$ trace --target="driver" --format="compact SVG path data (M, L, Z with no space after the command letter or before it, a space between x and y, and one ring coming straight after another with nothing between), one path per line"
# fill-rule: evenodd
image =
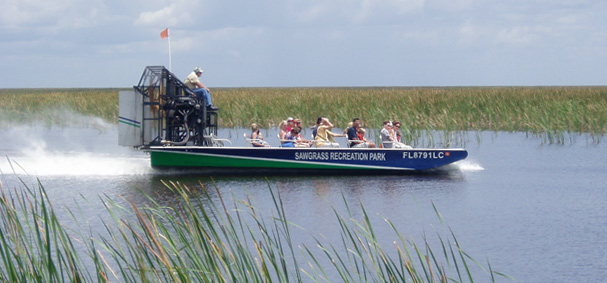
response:
M212 104L211 97L209 89L200 82L199 78L204 71L197 66L185 79L184 84L189 88L200 98L205 100L207 108L211 110L218 110L218 108Z

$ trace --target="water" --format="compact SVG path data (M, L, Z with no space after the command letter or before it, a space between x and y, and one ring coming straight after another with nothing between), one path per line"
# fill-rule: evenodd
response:
M453 230L464 250L481 263L489 260L493 269L507 274L523 282L600 282L607 274L607 190L607 166L604 160L607 144L594 144L584 136L576 137L566 145L551 145L522 133L485 133L468 135L466 146L470 156L441 174L431 175L377 176L269 177L269 184L281 192L288 219L306 229L297 233L294 241L310 241L312 235L324 235L330 240L338 240L338 228L331 209L345 210L342 197L354 208L361 202L372 216L386 247L392 244L394 234L383 224L382 217L390 219L403 234L414 239L444 231L434 212L433 203L440 212L445 223ZM208 178L194 174L163 173L150 169L147 154L117 146L117 128L112 125L101 125L95 128L72 128L16 127L0 130L0 152L6 157L0 160L1 181L5 188L21 188L17 176L35 187L35 178L39 178L55 207L78 208L84 220L94 224L107 218L99 197L118 196L140 203L147 202L139 190L157 196L158 201L171 197L162 186L161 180L175 180L190 186L198 186L199 180L206 186L213 186L213 181L223 191L240 199L251 197L259 207L273 207L268 191L268 181L262 176ZM221 130L220 136L232 139L235 145L245 145L242 135L244 130ZM264 134L272 144L276 133L271 131ZM354 209L354 217L361 216L361 211Z

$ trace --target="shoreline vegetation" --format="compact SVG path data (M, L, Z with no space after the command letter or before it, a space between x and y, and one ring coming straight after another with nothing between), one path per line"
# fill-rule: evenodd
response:
M517 131L537 134L584 133L602 137L607 131L607 86L560 86L556 87L312 87L290 88L211 88L214 104L220 107L221 114L218 121L220 127L247 127L254 122L265 128L274 127L287 117L301 118L305 125L313 125L319 115L328 116L337 128L342 128L355 117L359 117L367 128L380 128L383 120L400 120L405 128L414 131ZM99 117L110 123L118 123L118 92L125 89L0 89L0 127L12 124L42 122L49 125L70 123L63 118L57 118L58 114L68 110L81 115Z
M267 186L275 207L257 208L250 197L240 200L221 195L220 189L189 188L177 183L165 183L169 204L160 204L150 195L143 205L121 198L100 197L109 216L108 220L100 220L103 233L92 231L90 220L80 219L79 206L61 208L65 213L55 210L39 180L36 188L29 188L23 180L23 190L5 188L0 181L0 279L4 282L170 282L386 282L472 282L476 280L496 282L496 277L514 279L491 268L490 262L480 263L463 251L453 231L446 226L434 235L422 235L422 243L416 244L411 235L404 234L388 219L382 218L378 226L363 206L351 207L344 201L348 213L343 214L332 208L335 225L341 228L338 243L331 243L323 235L313 236L311 243L295 243L293 233L307 233L287 219L279 190ZM393 242L384 246L380 243L375 231L392 234ZM440 213L434 208L438 220L443 223ZM265 214L266 209L271 209L271 217Z

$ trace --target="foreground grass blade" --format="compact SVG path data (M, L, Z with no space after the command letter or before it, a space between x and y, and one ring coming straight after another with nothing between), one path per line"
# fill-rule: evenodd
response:
M294 243L293 232L306 233L302 228L288 221L280 192L268 183L268 194L274 205L270 216L262 214L251 199L226 201L220 189L216 187L210 191L201 184L199 188L189 188L178 183L164 182L172 194L170 200L161 204L152 196L140 203L127 199L101 197L110 220L103 220L104 236L82 229L88 225L80 225L79 230L62 225L41 183L36 191L26 187L11 192L2 187L0 194L0 280L12 282L105 282L109 281L132 282L301 282L309 280L313 282L437 282L482 280L486 277L495 282L495 276L512 277L496 272L487 260L488 272L462 249L452 229L449 242L438 233L437 238L442 252L436 253L430 240L424 236L420 246L411 239L407 240L391 220L381 218L388 229L380 227L361 202L355 207L351 207L342 196L346 209L345 215L333 207L332 211L340 234L337 242L313 235L314 245ZM483 273L476 274L468 267L468 260L480 266ZM379 239L394 238L393 245L382 246ZM80 213L69 210L68 215L76 219ZM437 208L433 206L436 214L443 222Z

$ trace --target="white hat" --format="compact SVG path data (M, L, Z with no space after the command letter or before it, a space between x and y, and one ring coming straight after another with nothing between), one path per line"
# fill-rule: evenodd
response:
M295 120L291 117L288 117L287 120L288 121L292 121Z
M197 66L194 70L195 73L202 73L205 71L203 70L198 67Z

